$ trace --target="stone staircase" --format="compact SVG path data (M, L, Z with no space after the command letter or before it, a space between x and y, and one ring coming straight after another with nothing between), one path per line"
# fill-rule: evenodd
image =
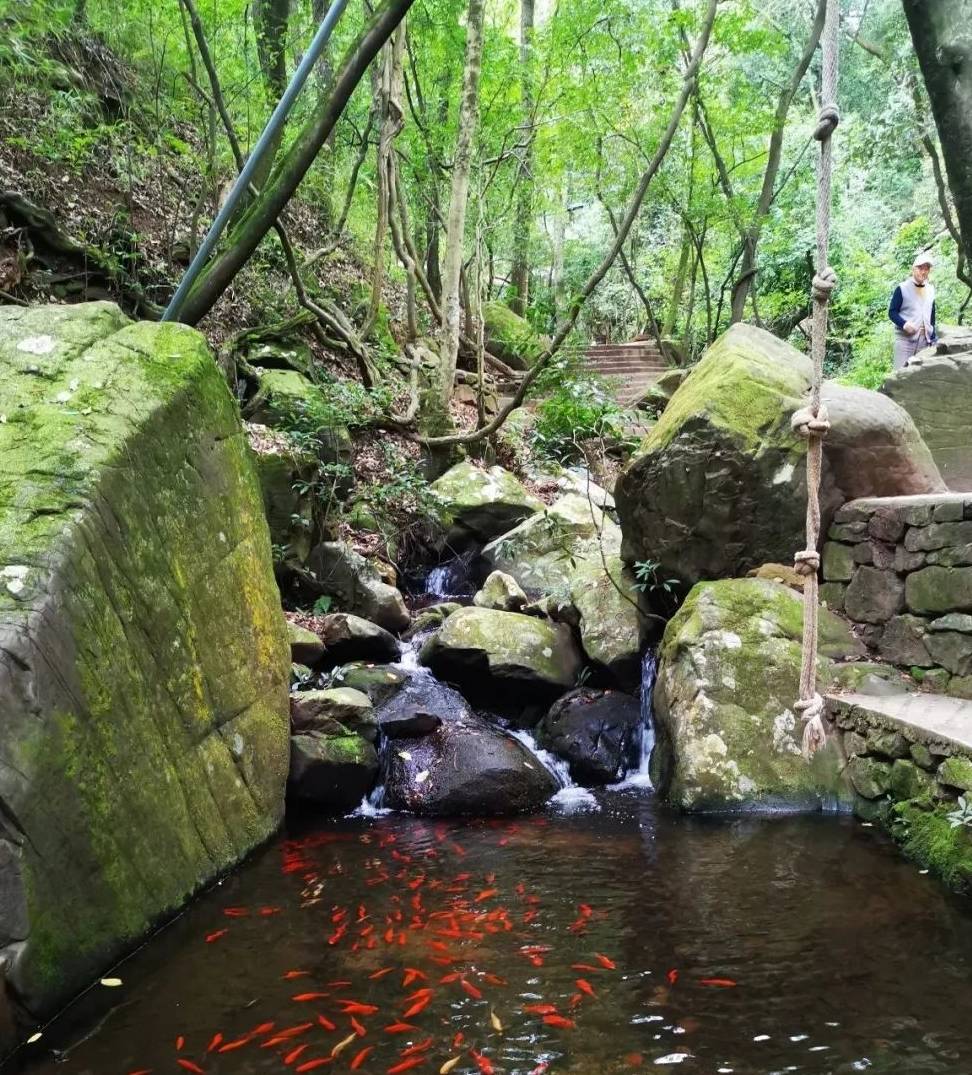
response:
M655 342L651 340L638 340L626 343L594 345L584 352L584 360L588 367L605 378L613 387L619 404L625 408L633 406L669 367Z

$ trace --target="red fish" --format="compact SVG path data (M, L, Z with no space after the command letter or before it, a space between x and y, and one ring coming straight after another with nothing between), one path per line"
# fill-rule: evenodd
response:
M488 973L482 975L484 981L495 986L505 986L508 984L507 980L495 975Z
M426 1051L434 1043L434 1038L430 1037L409 1047L402 1051L400 1055L404 1058Z
M185 1042L184 1036L180 1035L176 1038L175 1047L177 1051L181 1051L183 1049Z
M498 889L494 888L490 888L482 891L476 896L474 902L479 903L484 901L493 897L498 893Z
M574 963L570 967L575 970L587 972L595 972L600 973L603 968L583 963Z
M388 1033L404 1033L420 1029L414 1025L404 1022L399 1021L385 1027L384 1030Z
M387 1069L387 1075L397 1075L410 1069L425 1063L427 1058L423 1056L418 1056L406 1059L395 1065Z
M326 998L331 994L325 992L306 992L293 995L291 999L296 1002L305 1002L318 1000Z
M222 1045L219 1049L220 1054L234 1051L248 1044L252 1041L252 1036L248 1035L243 1037L230 1041Z
M549 1063L545 1061L541 1061L528 1075L543 1075L549 1069Z
M624 1059L627 1064L632 1067L640 1067L643 1063L644 1059L642 1053L628 1053Z
M317 1058L304 1063L299 1066L295 1069L297 1075L303 1075L316 1069L333 1062L333 1058L329 1057L325 1058Z
M548 1014L543 1017L543 1022L547 1025L562 1029L573 1029L576 1025L573 1020L557 1014Z
M223 909L223 914L228 917L245 917L249 915L249 911L247 908L239 907L229 907Z
M418 1000L407 1009L403 1014L403 1019L406 1020L419 1014L427 1007L431 1000L431 995L426 995Z
M371 1015L376 1013L380 1010L377 1006L350 1000L338 1000L342 1007L343 1014L348 1014Z
M666 977L669 983L673 985L677 982L679 974L678 969L671 969L667 972Z
M483 1075L494 1075L494 1068L489 1058L473 1049L470 1049L470 1055Z
M285 1065L289 1065L295 1061L309 1047L308 1043L304 1043L291 1050L284 1058Z
M737 982L731 979L725 978L717 978L704 978L699 980L701 985L706 986L728 988L737 986Z
M420 970L414 968L406 967L402 985L404 988L410 985L417 980L428 980L428 976Z
M207 1053L213 1051L223 1042L223 1033L217 1032L211 1040L207 1048Z
M152 1075L152 1069L138 1069L127 1074L129 1075Z
M558 1010L554 1004L541 1003L537 1004L524 1005L522 1009L526 1012L543 1015L554 1014Z
M261 916L266 917L281 913L282 908L278 907L261 907L258 912Z
M454 1036L452 1043L452 1049L454 1050L458 1048L462 1045L464 1038L463 1032L459 1030Z
M298 970L289 970L282 975L282 980L291 980L309 975L310 971Z
M595 957L598 961L605 969L612 970L616 970L616 963L608 957L599 953L595 953Z
M374 1046L368 1046L359 1051L354 1057L350 1064L350 1070L358 1070L362 1065L374 1048Z
M180 1058L177 1058L176 1063L185 1070L190 1072L194 1075L205 1075L205 1070L192 1061Z
M369 980L378 980L382 978L393 971L394 967L389 966L381 969L369 975Z
M359 1037L365 1036L366 1032L366 1027L362 1024L353 1016L350 1019L350 1024L352 1028Z
M587 980L579 978L575 983L579 990L590 997L596 999L596 992Z
M483 995L480 990L465 979L460 979L460 984L462 988L468 995L474 999L481 999Z
M206 934L205 939L205 943L212 943L224 936L229 932L228 928L225 928Z
M322 1015L318 1014L317 1019L318 1022L325 1030L332 1031L336 1030L336 1024Z

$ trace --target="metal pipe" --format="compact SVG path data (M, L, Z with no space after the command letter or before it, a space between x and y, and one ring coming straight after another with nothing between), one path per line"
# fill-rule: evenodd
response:
M197 277L213 251L226 225L233 216L244 194L249 188L252 177L262 157L284 123L308 75L323 51L340 16L349 0L334 0L319 28L236 181L226 201L216 217L162 316L161 321L175 321Z

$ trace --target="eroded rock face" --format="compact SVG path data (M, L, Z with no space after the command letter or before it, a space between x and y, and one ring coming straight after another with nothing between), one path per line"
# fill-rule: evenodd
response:
M544 509L544 503L528 491L512 474L498 466L484 469L469 461L464 461L454 466L434 482L431 487L443 499L446 515L453 521L448 541L455 546L461 546L465 540L487 542L508 531L533 514Z
M632 696L616 691L581 688L556 701L538 727L537 738L540 745L568 762L572 778L582 785L593 786L611 783L620 777L633 752L641 721L639 702Z
M374 746L356 734L331 734L325 730L311 730L292 736L288 796L328 813L343 813L354 809L373 788L378 771L378 757Z
M476 607L489 608L504 611L520 611L527 603L527 596L514 578L499 571L493 571L484 582L482 587L474 596L473 603Z
M581 657L568 627L521 614L467 606L452 614L422 648L420 659L438 677L459 685L469 694L530 699L552 699L574 685L582 665Z
M323 617L321 624L322 636L329 656L338 661L353 661L363 659L382 661L395 660L400 654L400 645L390 632L362 617L346 613L332 613Z
M801 752L803 724L792 708L798 696L803 615L801 596L785 586L762 579L731 579L697 584L668 626L662 643L654 703L658 739L652 759L653 778L670 802L688 810L717 811L759 807L816 808L823 797L841 794L839 757L833 744L817 752L809 764ZM828 611L820 610L820 677L825 683L831 674L833 658L863 655L864 650L844 622Z
M622 553L624 561L655 560L664 576L679 577L687 586L706 578L734 577L766 562L788 562L803 543L806 484L806 443L791 430L790 417L806 400L810 382L810 359L769 333L738 323L717 340L681 385L618 482L615 493L624 538ZM940 491L943 486L935 464L907 415L874 392L827 384L823 393L833 427L826 442L821 497L824 526L840 502L861 495L898 495Z
M389 632L400 632L409 625L410 619L401 592L384 582L376 568L343 542L321 542L311 553L309 564L323 590L337 599L343 610L371 621Z
M583 650L591 662L608 673L612 681L625 689L636 689L640 680L640 657L646 633L646 622L639 608L639 593L633 573L621 561L617 554L606 558L606 570L601 562L580 564L571 581L571 602L579 617L579 628Z
M271 567L268 531L259 487L233 401L200 334L181 325L130 323L112 303L0 309L0 568L0 689L3 813L18 825L0 843L12 852L3 862L0 944L21 944L6 976L29 1010L44 1011L67 999L186 898L272 833L281 818L288 761L288 641Z
M949 489L957 491L972 491L972 423L968 420L972 410L972 336L965 336L969 351L956 354L921 354L887 380L881 390L908 413L930 450Z
M406 712L421 713L438 721L434 732L391 740L385 752L385 805L427 816L482 816L512 814L538 809L558 788L555 779L521 743L474 714L460 694L428 677L416 677L378 716L396 723Z

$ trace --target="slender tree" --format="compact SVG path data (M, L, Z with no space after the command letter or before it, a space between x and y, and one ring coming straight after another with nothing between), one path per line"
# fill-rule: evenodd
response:
M513 244L513 261L510 280L513 293L509 304L512 310L521 316L525 315L529 299L530 259L530 235L533 212L534 179L532 173L534 129L534 99L531 57L534 26L534 0L521 0L520 43L521 89L521 139L516 178L516 202Z

